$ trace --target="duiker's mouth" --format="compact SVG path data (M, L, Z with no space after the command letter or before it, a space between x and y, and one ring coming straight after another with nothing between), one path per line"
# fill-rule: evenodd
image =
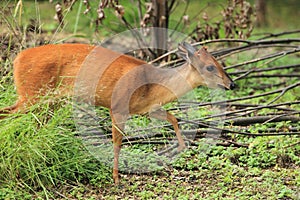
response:
M218 84L218 87L222 89L229 90L231 90L235 88L236 87L236 83L235 85L232 81L229 86L226 86Z

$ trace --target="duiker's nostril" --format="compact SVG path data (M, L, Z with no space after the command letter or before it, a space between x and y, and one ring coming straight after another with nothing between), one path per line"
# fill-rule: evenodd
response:
M235 88L236 86L234 82L231 82L230 84L230 88L231 90Z

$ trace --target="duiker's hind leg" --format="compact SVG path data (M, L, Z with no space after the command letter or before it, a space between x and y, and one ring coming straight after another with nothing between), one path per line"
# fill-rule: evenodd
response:
M14 105L10 106L0 109L0 119L2 119L6 117L7 117L7 115L19 112L25 113L28 108L28 106L32 104L34 102L30 101L31 102L21 99L20 97L19 99ZM35 99L34 101L36 101Z
M16 110L18 106L16 102L14 105L10 106L0 109L0 119L2 119L6 117L8 115L6 114L10 114L12 113L16 111L14 110Z

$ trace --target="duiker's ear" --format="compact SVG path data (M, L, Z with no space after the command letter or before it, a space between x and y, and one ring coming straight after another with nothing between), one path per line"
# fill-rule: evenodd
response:
M188 43L184 42L180 43L179 42L177 54L185 60L190 63L191 63L191 60L194 55L194 54L196 51L196 50L193 46Z

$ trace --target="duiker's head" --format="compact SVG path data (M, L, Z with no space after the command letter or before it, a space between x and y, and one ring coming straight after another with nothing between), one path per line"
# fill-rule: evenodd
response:
M178 49L178 54L189 63L190 66L198 72L197 78L201 85L205 85L211 88L215 88L219 87L227 89L233 89L235 86L235 84L222 67L216 60L212 55L207 52L206 48L203 47L197 51L193 46L188 43L184 42L179 44Z

